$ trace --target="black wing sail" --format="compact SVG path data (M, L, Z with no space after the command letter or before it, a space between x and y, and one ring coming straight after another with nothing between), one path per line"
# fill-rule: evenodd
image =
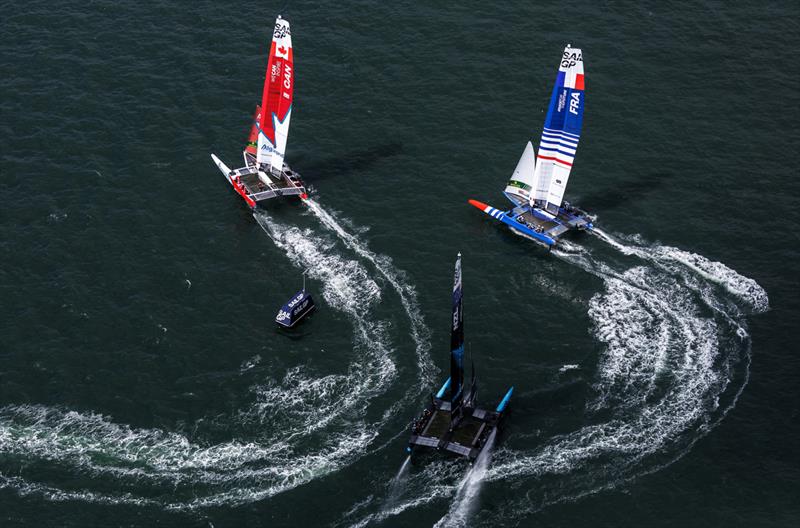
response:
M461 254L459 253L456 261L453 291L453 306L451 332L451 371L450 375L451 427L454 425L460 415L463 396L464 372L464 339L462 293Z

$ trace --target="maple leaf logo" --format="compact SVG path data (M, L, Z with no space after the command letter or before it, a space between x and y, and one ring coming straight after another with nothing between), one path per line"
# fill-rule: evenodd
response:
M282 55L286 55L287 51L287 50L284 46L280 46L277 50L278 54Z

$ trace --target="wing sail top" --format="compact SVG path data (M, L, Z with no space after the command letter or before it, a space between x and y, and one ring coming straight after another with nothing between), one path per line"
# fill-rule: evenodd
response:
M511 177L508 182L504 192L518 204L528 203L533 194L534 182L534 173L536 160L532 144L529 140L526 146Z
M268 163L275 172L282 170L291 114L294 82L293 55L289 22L278 16L274 28L262 98L259 128L257 160L259 164Z
M543 208L556 215L562 202L577 148L582 126L584 106L584 72L582 50L568 45L563 53L557 77L552 94L539 146L534 178L535 190L531 200L532 204Z

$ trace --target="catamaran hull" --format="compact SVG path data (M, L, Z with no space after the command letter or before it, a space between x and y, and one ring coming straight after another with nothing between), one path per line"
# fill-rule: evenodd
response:
M216 156L211 154L212 159L220 171L235 190L250 208L256 208L258 204L273 198L283 196L297 196L303 199L308 198L305 189L302 185L293 182L291 185L285 187L272 189L267 189L256 192L249 192L246 186L241 180L240 173L245 174L249 168L238 169L233 171Z
M556 244L556 239L536 231L512 218L508 213L482 203L476 200L469 200L469 203L493 218L507 225L513 230L524 236L528 237L537 242L549 248Z
M468 406L464 408L462 421L453 429L448 429L450 417L450 402L443 399L452 379L448 378L440 390L428 405L422 416L412 424L412 435L406 450L414 464L416 458L426 452L437 451L467 458L473 463L491 443L487 441L489 437L498 433L507 414L514 387L510 387L494 411Z
M212 159L218 168L232 187L242 198L249 207L254 208L256 207L256 201L250 198L243 185L236 179L235 181L231 176L231 171L215 154L211 154Z
M517 233L549 248L557 244L560 236L571 230L591 230L593 226L586 213L570 205L566 208L560 208L557 217L527 205L519 205L516 201L512 200L516 207L509 211L503 211L475 200L469 200L469 203L493 218L500 221ZM523 218L524 222L519 221L518 218Z

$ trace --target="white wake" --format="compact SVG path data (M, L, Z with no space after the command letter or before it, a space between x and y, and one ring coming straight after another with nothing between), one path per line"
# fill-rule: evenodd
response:
M487 526L518 521L549 504L570 500L605 489L669 465L690 450L693 444L714 428L734 406L747 381L751 346L745 315L768 310L768 295L756 282L719 263L680 249L635 241L624 241L601 232L597 235L625 256L639 258L634 266L595 256L590 249L572 244L565 250L553 250L553 255L601 279L604 289L591 297L587 306L593 335L604 345L592 384L592 394L585 405L585 425L568 434L557 435L527 449L500 448L485 475L478 482L454 484L453 474L438 467L408 475L409 484L403 497L376 513L366 513L354 526L378 522L433 501L452 500L448 513L439 521L438 526ZM473 511L474 495L483 486L511 484L515 490L501 507L490 512Z
M386 322L378 320L372 311L385 295L361 260L375 267L397 293L409 318L419 368L424 377L432 369L424 356L428 335L412 288L388 259L372 252L315 202L311 202L316 215L355 253L355 258L344 257L333 241L311 230L284 225L265 213L256 212L253 217L296 267L309 270L310 276L322 284L322 295L328 306L344 314L352 324L354 353L345 373L319 376L298 365L276 379L267 379L250 387L254 402L234 415L238 427L249 423L262 432L250 439L205 445L179 433L129 427L99 414L33 405L12 405L0 408L0 453L35 462L55 464L77 474L89 474L120 492L116 493L88 489L70 490L24 477L0 474L0 486L14 489L21 494L36 494L55 501L69 500L133 504L156 504L171 510L252 502L272 496L343 468L364 455L392 414L378 408L378 421L366 422L362 416L372 400L388 390L396 376L395 352ZM241 372L247 372L261 360L259 355L242 365ZM277 419L281 427L272 427Z

